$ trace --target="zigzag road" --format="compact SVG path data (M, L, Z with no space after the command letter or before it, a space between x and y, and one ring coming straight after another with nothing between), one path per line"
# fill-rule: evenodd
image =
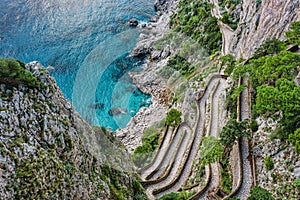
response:
M222 112L225 112L225 109L223 105L224 100L226 93L224 85L225 85L225 81L224 79L220 79L213 92L211 96L211 109L209 127L206 136L213 136L217 138L219 138L219 134L222 127L220 127L220 123L219 122L224 119L222 119ZM200 190L200 191L190 198L191 199L211 199L210 195L217 189L220 184L220 177L219 164L217 163L212 163L211 165L210 163L210 168L206 168L206 176L210 176L208 179L207 185Z
M148 186L146 186L147 192L151 193L158 188L164 187L166 185L170 184L173 180L174 176L175 177L178 170L181 166L182 163L184 163L185 155L186 150L191 142L192 137L192 133L191 129L186 126L181 126L184 127L177 130L179 131L175 134L177 135L181 135L183 136L182 141L178 141L177 145L178 144L179 144L177 148L174 152L170 151L168 152L170 152L168 156L172 157L172 161L168 164L173 167L171 167L169 172L167 172L167 176L160 181L160 179L156 179L160 182L157 182ZM175 156L171 155L175 154Z
M152 163L151 163L147 166L143 168L138 171L141 176L141 177L143 180L147 180L146 178L158 167L162 160L169 148L169 146L172 141L174 134L174 128L172 127L168 127L168 129L165 134L166 134L163 138L161 145L161 146L158 150Z
M218 82L222 77L218 75L212 78L205 89L204 93L200 100L197 103L198 108L199 112L197 125L195 130L190 148L184 150L186 155L185 162L177 166L181 166L179 168L174 165L172 171L177 171L177 173L170 173L170 178L167 179L173 180L169 183L163 182L159 185L154 186L151 188L158 188L154 191L155 197L159 197L170 192L174 191L178 191L185 183L189 177L192 167L194 159L198 151L199 146L201 143L201 139L203 135L204 131L205 117L205 105L210 93L212 92L213 88ZM176 176L171 175L173 174Z

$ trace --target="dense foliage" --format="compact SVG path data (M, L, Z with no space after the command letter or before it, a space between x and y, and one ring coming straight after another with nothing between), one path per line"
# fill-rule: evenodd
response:
M280 53L281 51L286 49L286 44L283 42L275 38L271 38L273 39L268 39L258 48L256 50L254 54L253 58L257 58L268 55L274 55Z
M286 32L286 37L289 43L294 44L300 46L300 21L296 21L298 22L293 22L290 27L290 30Z
M220 163L221 169L221 187L222 191L228 194L232 191L232 178L230 174L231 174L231 167L229 163L229 156L225 156L224 152L223 154L223 157Z
M246 136L244 137L249 137L250 135L248 119L241 122L238 122L238 121L234 119L230 119L224 127L220 133L220 142L226 147L231 148L234 142L240 138L241 137Z
M181 32L189 36L190 36L209 52L209 54L213 54L213 53L221 50L222 40L222 35L219 28L217 19L211 15L211 9L214 7L205 0L180 0L178 12L174 13L171 18L170 24L172 28L176 31Z
M168 63L167 67L168 66L175 70L180 71L182 75L187 76L193 73L195 69L185 58L180 56L180 55L177 54L175 55L169 59Z
M236 12L234 12L236 7L241 1L242 0L220 0L218 1L221 8L223 8L223 16L221 19L222 22L228 24L231 28L235 30L238 26L238 23L240 18L238 13Z
M26 70L25 69L25 64L17 60L12 59L8 58L0 58L0 83L3 83L9 85L16 86L22 84L23 84L27 85L31 87L35 87L39 86L39 83L37 79L30 71Z
M133 156L132 158L135 164L139 167L141 167L146 164L149 159L150 158L151 158L154 152L158 145L158 142L160 134L158 130L154 128L149 128L145 130L142 137L142 146L138 146L134 151Z
M298 128L294 133L289 135L289 138L288 138L290 142L294 145L297 153L300 154L300 128Z
M300 64L300 55L284 50L278 51L282 48L279 46L284 46L281 42L277 42L273 39L266 42L274 44L276 43L278 48L273 48L272 45L263 44L261 50L257 55L260 55L260 57L250 59L247 64L241 65L234 70L235 78L242 76L249 76L250 81L255 93L253 93L253 104L252 109L254 113L268 117L280 119L280 125L272 135L275 138L285 139L298 128L300 127L300 87L297 87L294 80L298 72L297 68Z
M260 186L256 186L252 188L250 192L250 198L249 196L248 200L275 200L275 199L270 192L269 192L263 188L260 187Z
M166 119L166 125L170 126L174 126L174 127L179 125L181 122L181 115L182 115L181 111L179 111L175 109L171 109L168 113Z

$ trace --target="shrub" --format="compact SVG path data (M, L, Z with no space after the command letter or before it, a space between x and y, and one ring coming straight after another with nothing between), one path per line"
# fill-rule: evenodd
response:
M142 138L142 146L138 146L134 151L133 156L132 158L135 164L139 167L141 167L146 164L149 158L151 158L154 152L158 145L158 142L160 134L158 130L157 132L157 129L150 127L144 131Z
M270 156L268 156L270 155L266 156L264 162L265 160L265 166L268 171L274 169L274 163Z
M286 32L286 37L289 43L294 44L300 46L300 21L296 21L298 22L293 22L290 27L290 30Z
M249 196L248 200L275 200L275 199L270 192L269 192L263 188L260 187L260 186L257 186L253 187L250 191L250 198Z
M288 138L289 142L290 142L295 146L296 152L296 153L300 154L300 128L298 128L294 133L289 135Z
M174 127L179 125L181 122L181 115L182 115L181 111L179 111L175 109L171 109L167 115L166 120L166 125L170 126L174 126Z
M258 48L256 50L253 57L256 58L257 58L268 55L272 55L280 53L281 51L286 49L286 47L285 43L276 38L271 38L273 39L268 39Z
M172 192L161 197L156 200L186 200L194 194L194 192L189 192L182 190L184 191L178 192Z
M37 79L30 71L26 70L25 69L25 64L17 60L12 59L8 58L0 58L0 83L9 84L7 85L17 86L21 84L24 84L31 87L35 87L39 86L39 83Z
M185 58L180 56L181 55L176 54L176 55L170 58L168 62L168 66L175 70L180 71L182 75L184 75L188 76L193 73L195 69Z

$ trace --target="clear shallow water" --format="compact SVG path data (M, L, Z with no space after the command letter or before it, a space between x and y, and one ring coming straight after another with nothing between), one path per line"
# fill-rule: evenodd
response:
M71 100L79 113L92 124L110 127L114 130L120 127L124 127L140 107L149 105L149 96L143 94L134 86L126 73L137 68L142 63L141 59L128 58L128 54L135 45L139 34L138 29L128 28L127 21L134 17L141 21L147 21L154 13L153 4L155 0L38 0L1 0L0 9L0 57L12 57L27 62L37 60L46 66L50 65L55 68L52 73L67 98ZM122 114L114 116L108 114L111 108L118 108L122 109Z

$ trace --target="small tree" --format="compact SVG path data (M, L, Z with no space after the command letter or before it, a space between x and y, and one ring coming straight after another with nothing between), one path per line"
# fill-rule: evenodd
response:
M283 50L287 48L286 47L285 43L275 38L271 38L273 39L267 39L255 52L253 57L256 58L262 57L263 56L277 54Z
M250 135L248 120L245 120L241 122L239 122L234 119L230 119L227 123L226 126L224 126L220 134L220 142L226 147L231 148L234 142L235 141L241 137L244 136L249 137Z
M175 109L171 109L167 115L166 120L166 125L170 126L174 126L174 127L179 125L181 122L181 117L182 113L179 111Z
M208 136L203 138L202 144L200 148L201 164L204 165L215 162L222 158L223 153L224 149L219 140L216 138L212 136Z

